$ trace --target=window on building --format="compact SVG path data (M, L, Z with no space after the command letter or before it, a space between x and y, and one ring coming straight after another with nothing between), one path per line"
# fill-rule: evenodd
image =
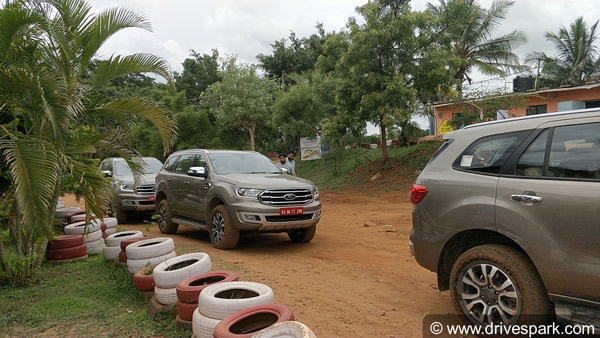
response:
M600 107L600 100L594 100L592 101L586 101L585 104L585 108L587 109L592 108L596 108Z
M527 116L540 114L547 113L547 105L537 105L533 106L528 106L526 110L526 114Z

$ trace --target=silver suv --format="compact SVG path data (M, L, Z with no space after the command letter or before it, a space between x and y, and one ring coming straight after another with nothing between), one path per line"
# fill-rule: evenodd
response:
M321 203L318 190L312 182L284 174L273 162L263 155L253 152L197 149L177 152L170 156L157 176L156 210L160 217L158 223L161 232L171 234L176 232L180 224L208 231L213 246L219 249L232 249L237 245L240 231L286 232L292 241L302 243L310 242L315 234L317 224L321 216Z
M134 211L149 212L155 209L154 195L155 191L155 179L156 175L162 166L162 162L155 158L151 157L142 157L142 175L137 185L135 183L133 174L131 169L127 163L123 158L108 158L103 160L100 165L100 168L106 177L110 177L114 195L109 204L109 208L113 217L116 217L119 223L125 223L127 219L127 213Z
M536 324L552 318L554 312L560 321L592 324L600 328L600 109L546 114L473 125L444 135L446 141L426 166L411 189L410 196L413 205L413 226L410 236L410 249L419 264L437 274L439 290L450 290L455 308L469 322L478 325L494 323L515 324Z

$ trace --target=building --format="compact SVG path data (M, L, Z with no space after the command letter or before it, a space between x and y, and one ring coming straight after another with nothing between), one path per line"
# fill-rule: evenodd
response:
M517 77L512 84L515 92L524 92L526 100L526 107L522 107L505 110L498 106L497 119L508 118L546 113L600 107L600 83L593 82L578 86L562 86L559 88L542 88L536 91L527 88L533 87L533 79L529 77ZM453 117L460 113L458 109L466 103L461 101L459 102L449 102L436 104L433 106L434 110L435 124L435 134L439 135L453 130L451 123ZM523 86L523 79L525 79L525 83Z

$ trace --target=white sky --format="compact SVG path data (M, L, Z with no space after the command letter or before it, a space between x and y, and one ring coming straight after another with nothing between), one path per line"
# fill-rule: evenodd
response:
M129 54L139 52L149 52L166 59L173 70L181 72L184 59L188 57L192 48L197 52L209 54L214 47L222 54L237 55L240 61L246 63L257 63L256 54L271 54L273 42L289 36L292 31L300 38L317 32L315 26L317 22L323 23L326 32L342 29L351 16L358 17L354 9L368 0L171 0L89 0L96 11L116 6L125 6L146 15L153 27L153 32L136 29L128 29L114 35L100 50L100 56L108 56L112 54ZM503 23L497 31L497 36L517 29L525 31L529 42L515 50L522 57L533 50L540 50L553 54L552 46L546 41L544 34L548 31L557 32L560 27L567 26L579 16L583 16L589 26L600 19L600 0L516 0ZM428 1L414 0L410 2L414 10L424 10ZM488 8L493 0L480 0L481 6ZM472 74L476 81L486 78L478 74ZM508 79L493 82L501 86ZM437 4L437 0L430 1Z

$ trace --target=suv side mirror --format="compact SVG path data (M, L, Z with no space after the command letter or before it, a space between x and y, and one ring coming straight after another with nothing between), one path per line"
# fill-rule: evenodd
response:
M102 173L103 173L105 177L112 177L112 172L108 170L103 170Z
M285 174L289 174L289 170L286 168L280 168L281 172Z
M196 167L190 167L187 172L188 175L190 176L201 177L206 178L208 175L206 168L207 167L198 166Z

